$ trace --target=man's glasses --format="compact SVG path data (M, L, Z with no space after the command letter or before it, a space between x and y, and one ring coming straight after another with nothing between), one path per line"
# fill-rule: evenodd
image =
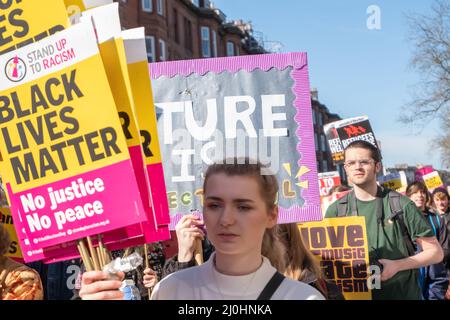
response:
M374 164L374 160L350 160L348 161L347 161L343 164L348 168L354 168L358 164L363 167L365 167L370 166L373 162Z

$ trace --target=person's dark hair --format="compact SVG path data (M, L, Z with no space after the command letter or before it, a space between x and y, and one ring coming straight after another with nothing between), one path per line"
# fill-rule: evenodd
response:
M379 150L379 149L369 142L368 142L364 140L358 140L351 142L344 150L344 162L345 160L346 151L351 148L360 148L368 150L371 152L371 158L376 162L374 163L379 163L381 160L381 154Z
M228 176L249 176L253 177L257 180L262 198L265 200L267 208L271 210L275 207L276 199L279 189L277 180L274 174L268 174L268 166L260 163L261 162L246 158L232 158L223 160L223 163L215 163L209 166L204 176L203 190L206 191L207 182L209 177L214 174L223 173ZM263 171L266 174L262 174Z
M426 202L425 200L426 207L429 207L430 205L431 199L430 194L426 186L423 182L417 181L415 181L407 186L406 192L406 196L409 197L413 194L421 191L425 193L426 197Z

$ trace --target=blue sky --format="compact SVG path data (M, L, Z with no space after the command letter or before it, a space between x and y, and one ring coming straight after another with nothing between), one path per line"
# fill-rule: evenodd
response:
M253 23L254 30L264 33L264 41L280 41L283 45L281 52L303 51L308 53L311 87L316 87L319 92L319 100L333 112L344 118L362 115L368 115L376 136L380 140L385 165L389 167L399 163L418 164L431 164L436 168L442 167L438 152L429 149L430 143L439 130L437 123L432 122L419 133L419 129L399 123L397 119L401 112L401 107L407 104L411 99L414 86L419 80L419 75L409 65L414 46L407 40L409 31L406 15L416 13L429 13L433 0L316 0L312 1L294 0L214 0L214 4L226 14L228 19L242 19ZM366 23L369 16L366 9L371 5L379 6L381 14L381 30L368 30Z

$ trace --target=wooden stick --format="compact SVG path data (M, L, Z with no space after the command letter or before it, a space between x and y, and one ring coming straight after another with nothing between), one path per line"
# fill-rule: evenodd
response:
M103 265L102 268L107 264L107 260L105 252L105 248L103 243L103 239L101 234L99 234L98 237L98 246L100 253L101 260L103 261Z
M130 253L131 249L132 248L126 248L124 254L123 253L123 258L127 257Z
M84 265L85 265L87 271L91 271L87 269L86 263L87 257L85 257L84 253L78 240L77 247L77 248L80 254L80 256Z
M94 267L96 271L100 271L100 264L98 258L97 253L92 244L92 240L91 237L88 236L87 239L90 253L93 260Z
M149 268L150 266L149 267L148 250L148 245L146 244L144 244L145 263L146 268ZM148 299L149 301L151 296L152 290L151 288L147 288L148 294Z
M83 239L79 239L78 242L77 246L79 250L84 264L86 269L86 271L93 271L93 268L88 251L84 242Z
M93 271L94 269L92 259L90 256L89 252L84 241L83 240L81 244L82 248L82 249L86 258L87 263L89 267L89 271Z
M204 260L203 261L203 256L202 243L200 239L197 239L196 241L196 245L194 253L195 255L195 260L197 264L198 265L199 265L203 264Z
M106 264L108 264L112 261L111 257L111 253L104 247L103 250L103 252Z
M111 251L106 251L108 255L109 262L113 261L113 257Z
M101 248L98 245L95 249L99 260L100 270L102 270L105 264L104 259L103 261L103 256Z

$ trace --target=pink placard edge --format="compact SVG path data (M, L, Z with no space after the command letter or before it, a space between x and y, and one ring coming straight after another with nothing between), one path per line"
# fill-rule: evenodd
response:
M197 59L149 63L150 79L157 79L162 76L171 77L178 75L187 76L193 73L203 75L209 72L219 73L226 71L233 73L243 70L250 72L256 69L260 69L266 71L272 68L276 68L282 70L290 66L297 70L307 64L307 54L304 52L292 52L294 53L252 55L231 57L227 57L227 62L224 64L224 58Z

